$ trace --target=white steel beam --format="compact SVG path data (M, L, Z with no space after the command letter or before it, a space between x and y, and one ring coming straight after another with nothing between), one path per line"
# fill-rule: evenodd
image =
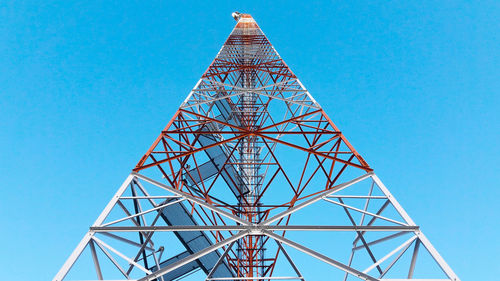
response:
M108 226L91 227L90 229L95 232L101 232L105 233L110 232L149 232L151 231L164 232L196 231L243 231L247 230L256 232L265 230L272 231L366 231L389 232L401 231L404 232L414 232L418 230L418 226L350 226L306 225L264 225L258 224L253 226L231 225L223 226L225 225L196 225L158 226Z
M142 245L133 241L108 232L105 232L95 231L101 233L101 234L112 238L126 243L137 247L141 249ZM144 248L150 251L155 251L155 249L147 246ZM91 230L94 231L94 230L92 228L91 226Z
M244 225L250 225L248 221L242 219L232 214L218 208L200 199L171 187L149 178L143 175L134 172L131 174L141 179L163 189L167 190L188 200L201 206L211 210L234 221Z
M458 277L441 256L426 237L421 231L416 231L415 234L417 235L421 242L441 268L449 278L453 281L461 281ZM409 225L416 225L414 222L398 202L378 177L373 173L371 176L372 178L380 189L388 198L392 204L398 212Z
M303 277L303 276L300 271L291 258L288 253L282 245L281 242L275 240L276 243L294 270L298 276L299 279L305 280Z
M131 265L133 265L143 271L148 274L152 274L153 273L149 270L145 268L120 252L107 244L95 236L91 238L99 245L104 247L108 249L125 260Z
M319 194L304 202L288 209L268 219L261 223L261 225L269 225L274 222L295 212L316 202L322 200L326 196L342 190L352 185L360 182L370 177L372 174L371 172L363 175L359 177L345 183L339 185L320 194Z
M307 254L315 258L331 265L357 277L364 280L377 281L377 279L346 265L326 256L304 246L271 232L265 231L263 234L268 236L271 238Z
M379 239L372 241L366 244L369 246L375 245L379 243L384 242L388 240L393 239L400 236L408 233L409 232L404 232L402 231ZM352 249L354 251L365 248L364 244L359 246L357 246Z
M156 210L162 209L168 206L179 203L187 199L183 198L182 199L167 203L168 204L163 204L153 208L146 211L131 215L114 221L106 223L107 224L102 224L103 227L107 226L130 219L152 212Z
M143 278L139 279L139 281L150 281L158 278L188 263L198 259L224 246L244 237L250 233L244 230L244 232L240 232L233 236L224 240L214 244L200 251L180 260L169 265L156 271L149 275Z
M209 280L212 276L213 274L221 263L222 263L223 259L227 256L230 250L234 244L236 242L233 242L227 246L224 252L219 258L216 263L210 271L205 280Z
M88 244L94 233L93 231L89 231L83 238L59 271L54 278L53 281L62 281L69 271ZM132 181L134 177L131 173L123 183L94 223L94 227L95 226L101 225L117 202L119 198L124 192Z
M381 216L370 212L365 211L361 209L350 206L349 205L334 201L327 198L324 198L324 200L337 205L356 211L367 215L391 222L397 224L405 226L407 224L398 221Z
M379 265L386 260L399 251L405 247L411 244L417 237L415 236L413 236L402 244L393 250L385 256L384 257L380 259L369 267L363 271L363 273L367 273Z
M91 251L92 256L98 280L103 280L102 272L101 269L99 261L97 255L95 247L94 242L91 240L89 244Z

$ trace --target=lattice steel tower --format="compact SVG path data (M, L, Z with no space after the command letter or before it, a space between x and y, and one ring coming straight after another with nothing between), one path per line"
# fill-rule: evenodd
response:
M124 279L141 280L171 280L183 278L187 280L261 280L289 279L332 280L460 280L455 274L361 156L348 141L281 58L251 16L234 12L237 24L212 63L162 132L139 162L59 271L54 280Z

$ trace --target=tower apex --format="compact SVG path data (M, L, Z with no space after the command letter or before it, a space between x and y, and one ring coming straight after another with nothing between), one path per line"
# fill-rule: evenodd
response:
M232 17L237 21L240 19L241 15L242 14L237 11L236 11L232 13Z

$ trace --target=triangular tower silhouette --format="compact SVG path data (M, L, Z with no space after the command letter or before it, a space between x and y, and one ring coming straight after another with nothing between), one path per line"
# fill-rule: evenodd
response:
M262 280L286 279L347 280L460 280L361 156L348 141L281 58L251 16L234 12L237 24L212 63L162 132L136 166L57 274L53 280L125 279L140 280L172 280L184 277L188 280Z

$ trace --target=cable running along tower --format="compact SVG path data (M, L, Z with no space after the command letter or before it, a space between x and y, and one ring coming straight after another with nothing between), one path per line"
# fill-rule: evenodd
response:
M135 167L56 275L54 280L178 280L349 280L460 280L361 156L348 141L281 58L252 17L248 14L232 13L238 22L214 60L164 129Z

